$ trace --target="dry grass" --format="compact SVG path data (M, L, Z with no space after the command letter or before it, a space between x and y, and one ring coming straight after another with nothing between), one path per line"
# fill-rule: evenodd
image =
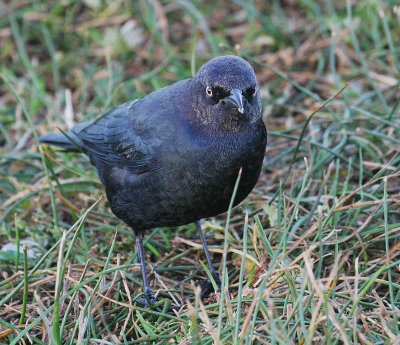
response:
M399 78L400 74L399 9L395 2L271 1L218 1L118 1L104 3L95 1L58 3L9 1L0 7L0 54L2 83L0 87L0 242L19 245L26 250L0 253L0 344L354 344L400 344L400 281L399 268L400 194L399 189L400 163ZM205 259L193 225L149 231L146 245L151 278L164 313L144 309L133 300L140 292L140 269L136 263L133 235L111 214L93 168L84 157L38 147L35 136L102 114L106 109L188 76L210 57L234 52L248 59L256 69L262 92L269 138L264 167L258 184L250 197L230 214L207 220L205 226L214 258L229 288L202 303L194 283L206 278L199 262ZM167 312L171 302L182 306L172 315Z

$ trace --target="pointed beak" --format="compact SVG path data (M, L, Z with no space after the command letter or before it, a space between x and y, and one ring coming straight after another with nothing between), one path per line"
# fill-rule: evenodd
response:
M244 105L243 96L241 90L237 89L233 89L232 91L231 89L231 95L227 97L226 98L231 105L237 109L239 113L243 114L244 112Z

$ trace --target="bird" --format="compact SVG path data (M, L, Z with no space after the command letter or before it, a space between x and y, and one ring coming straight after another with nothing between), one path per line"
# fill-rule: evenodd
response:
M67 132L43 135L38 140L43 144L57 146L67 151L82 152L88 156L105 188L111 211L129 227L133 232L143 280L143 294L148 304L152 305L156 301L148 279L143 241L145 232L158 227L174 227L194 223L200 237L211 274L220 286L219 276L213 265L200 220L227 212L240 169L241 176L233 202L234 207L247 197L257 182L261 171L267 143L267 131L263 120L261 96L254 69L245 59L232 55L215 57L202 65L192 78L178 81L138 99L119 105L95 120L79 123ZM202 299L213 290L208 278L202 288Z

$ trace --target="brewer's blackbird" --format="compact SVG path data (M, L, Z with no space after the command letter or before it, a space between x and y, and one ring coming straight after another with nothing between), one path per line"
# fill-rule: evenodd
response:
M136 245L142 271L144 294L149 304L155 302L147 277L142 239L145 231L157 227L173 227L195 222L204 248L210 271L218 282L218 275L214 270L199 219L211 217L227 211L240 167L242 174L234 201L235 205L242 201L250 192L256 183L259 176L266 147L266 130L262 117L261 99L254 71L250 64L241 58L234 56L221 56L206 62L191 79L182 80L139 99L120 105L94 121L81 123L65 134L51 134L40 137L42 143L58 146L70 151L81 151L88 155L104 186L113 213L131 227L136 236ZM205 288L203 298L209 291Z

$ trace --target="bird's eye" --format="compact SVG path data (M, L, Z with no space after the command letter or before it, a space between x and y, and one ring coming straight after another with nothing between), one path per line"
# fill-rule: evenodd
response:
M243 93L244 97L249 101L251 101L256 91L255 87L250 87L246 89Z
M207 96L212 98L212 100L218 103L220 100L228 96L229 96L230 92L224 88L219 86L213 86L215 87L207 86L206 87L206 92Z

